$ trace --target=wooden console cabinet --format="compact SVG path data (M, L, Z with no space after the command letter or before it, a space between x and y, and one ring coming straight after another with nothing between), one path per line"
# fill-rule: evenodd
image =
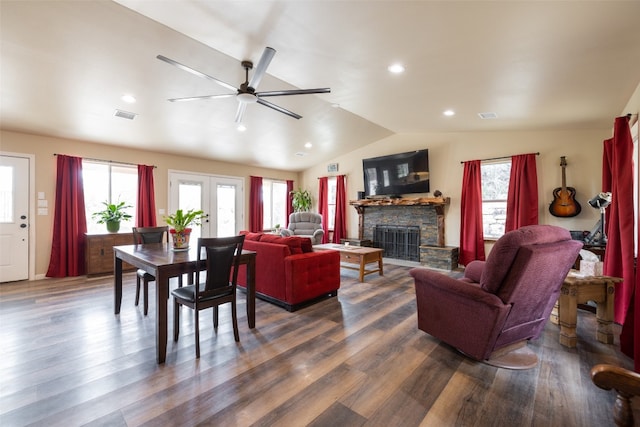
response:
M133 244L133 237L132 233L120 233L90 234L86 233L86 246L85 250L86 262L86 271L88 276L106 274L113 274L114 259L113 246L126 245ZM132 266L123 262L123 269L128 271L136 269Z

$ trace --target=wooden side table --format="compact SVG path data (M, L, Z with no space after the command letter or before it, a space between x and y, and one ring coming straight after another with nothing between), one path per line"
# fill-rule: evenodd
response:
M575 347L577 343L576 327L577 323L577 310L578 304L583 304L589 301L593 301L597 303L596 315L597 321L596 339L600 342L612 345L614 338L612 328L614 313L614 306L615 284L621 282L621 278L606 276L598 276L582 277L572 270L565 280L561 288L560 296L552 312L551 322L560 325L560 344L569 347Z

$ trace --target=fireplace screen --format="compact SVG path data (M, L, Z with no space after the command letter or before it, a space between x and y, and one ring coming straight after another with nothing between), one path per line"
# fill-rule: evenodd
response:
M376 225L373 232L374 236L373 246L384 250L384 257L413 261L420 261L419 249L420 235L420 230L418 226L402 226Z

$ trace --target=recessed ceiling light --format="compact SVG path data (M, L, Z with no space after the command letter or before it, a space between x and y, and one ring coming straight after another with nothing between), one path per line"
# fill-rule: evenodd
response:
M128 94L126 94L121 97L122 101L129 103L134 103L136 102L136 98L132 95Z
M312 146L313 146L311 142L308 142L304 144L304 147L308 149L312 148Z
M247 127L244 125L243 124L239 124L237 127L237 129L238 131L243 132L247 130Z
M445 110L443 113L443 115L448 116L453 116L455 115L455 111L451 110Z
M393 64L388 67L388 71L394 74L397 74L402 73L405 71L405 67L401 64L398 63L394 64Z

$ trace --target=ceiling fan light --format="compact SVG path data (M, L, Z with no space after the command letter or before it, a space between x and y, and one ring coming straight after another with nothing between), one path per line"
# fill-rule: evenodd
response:
M256 95L249 93L239 93L237 96L238 101L246 104L253 103L257 102L258 99Z

